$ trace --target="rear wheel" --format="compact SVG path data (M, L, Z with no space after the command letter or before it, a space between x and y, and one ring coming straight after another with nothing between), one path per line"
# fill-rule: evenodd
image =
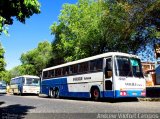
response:
M23 95L22 91L19 91L19 95L22 96L23 96Z
M93 88L91 91L91 99L95 101L98 101L100 97L100 92L98 88Z
M51 89L50 88L50 92L49 97L51 98L55 98L55 90Z
M57 88L55 91L55 98L59 98L60 97L59 94L59 90Z

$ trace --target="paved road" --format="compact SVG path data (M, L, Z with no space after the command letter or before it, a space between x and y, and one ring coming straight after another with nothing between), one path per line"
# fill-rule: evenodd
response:
M113 113L160 113L160 102L135 101L135 100L124 101L119 101L115 103L113 103L106 101L96 102L85 100L64 99L55 99L45 98L41 98L37 96L16 96L10 95L6 94L8 95L0 95L0 111L4 113L5 113L3 116L7 114L6 113L19 113L25 115L25 116L30 114L34 115L38 115L42 118L44 119L44 118L48 119L49 117L60 116L66 118L66 115L72 113L73 118L85 118L80 116L88 116L86 115L78 114L79 117L77 117L77 113L93 113L92 117L89 118L93 118L93 114L96 118L97 114L102 113L108 113L106 114ZM58 113L58 115L52 115L56 113ZM44 114L43 116L41 115ZM107 117L108 119L108 114Z

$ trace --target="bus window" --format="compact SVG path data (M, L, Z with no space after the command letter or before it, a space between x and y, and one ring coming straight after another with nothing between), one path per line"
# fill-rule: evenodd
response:
M54 77L54 70L50 70L49 72L49 76L47 77L51 78Z
M111 58L107 58L109 59L106 59L106 63L105 72L105 78L109 78L112 77L112 62Z
M39 85L39 79L37 78L26 78L26 84L29 85Z
M69 73L69 66L65 67L63 67L63 75L68 75Z
M88 66L88 62L82 62L84 63L80 63L79 66L79 73L83 73L88 72L89 68Z
M96 62L97 61L94 60L90 61L90 71L96 71Z
M102 70L103 63L103 59L97 59L96 64L97 70Z
M135 58L132 58L130 59L133 72L133 75L136 77L143 77L143 73L142 72L140 60Z
M43 74L43 79L47 79L48 77L48 71L44 71Z
M71 66L70 67L70 72L71 74L75 74L78 73L78 64L76 64Z
M128 57L116 56L116 66L115 64L116 74L118 76L133 76L131 67L130 63L130 59Z
M98 59L90 61L90 71L92 72L102 70L103 63L103 59Z
M55 76L58 77L56 76L61 76L62 74L62 68L57 68L59 69L55 69Z

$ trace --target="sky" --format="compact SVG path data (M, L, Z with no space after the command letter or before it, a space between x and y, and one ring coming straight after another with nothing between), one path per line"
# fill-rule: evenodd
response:
M21 64L20 60L21 54L31 50L37 47L39 42L47 41L52 42L54 38L54 37L51 33L50 27L54 22L58 21L58 15L60 14L60 10L62 10L62 5L65 3L75 4L77 1L78 0L39 0L39 1L41 5L41 13L37 15L38 14L35 14L28 19L27 19L25 24L23 24L18 21L14 20L14 23L8 27L9 35L10 36L5 36L3 33L0 37L0 42L1 42L3 47L5 50L5 58L6 64L7 62L6 69L8 70L12 69L12 68Z

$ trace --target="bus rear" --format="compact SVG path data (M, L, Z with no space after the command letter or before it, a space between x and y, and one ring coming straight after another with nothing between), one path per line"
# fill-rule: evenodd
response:
M28 93L39 94L40 90L40 78L35 76L27 76L26 75L25 80L23 87L23 93Z

